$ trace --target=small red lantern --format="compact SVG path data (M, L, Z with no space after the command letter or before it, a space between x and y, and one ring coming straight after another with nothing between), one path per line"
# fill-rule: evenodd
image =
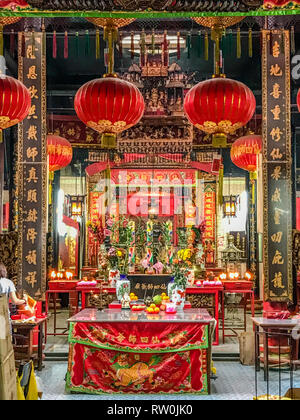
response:
M247 124L254 114L256 107L256 102L255 97L251 90L241 82L221 77L217 77L206 81L201 82L192 88L187 94L185 99L184 108L186 114L191 123L199 129L208 134L212 134L215 140L219 138L226 140L226 136L230 134L234 134L236 130Z
M29 112L31 104L31 97L29 92L25 85L18 80L6 75L0 75L0 130L8 128L19 123L25 119Z
M256 202L255 201L255 180L257 177L257 172L258 157L262 150L262 140L261 136L257 135L249 135L240 138L233 143L231 150L231 158L233 163L240 168L246 170L250 172L250 180L252 187L252 203Z
M298 110L300 113L300 88L297 95L297 102Z
M49 158L49 171L52 172L62 169L70 164L72 160L73 154L72 146L66 139L59 136L53 135L47 135L47 151Z
M145 107L143 96L135 85L115 77L105 77L101 79L97 79L87 83L78 90L75 99L75 109L78 116L86 125L102 134L102 147L107 148L115 148L117 135L123 131L128 129L135 125L139 122L143 115Z
M261 136L257 135L249 135L240 138L234 142L231 148L231 158L233 163L240 168L248 171L252 173L257 171L258 156L261 152L262 148L262 140Z

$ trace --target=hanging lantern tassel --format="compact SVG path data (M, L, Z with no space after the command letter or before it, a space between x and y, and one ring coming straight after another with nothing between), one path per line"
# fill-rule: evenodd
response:
M208 33L206 30L205 37L205 60L208 61L209 57L209 44Z
M46 51L47 41L46 30L44 20L43 18L42 29L42 53L43 57L46 57Z
M53 58L56 59L57 57L57 38L56 31L54 31L53 34Z
M189 60L191 57L191 33L189 33L187 37L187 56Z
M201 58L202 54L202 33L200 30L198 33L197 44L197 48L198 58Z
M3 25L1 25L0 28L0 55L2 55L3 57L4 53L4 46L3 31Z
M281 39L280 37L281 41L280 48L282 54L286 53L285 52L285 40L284 31L282 31L281 34Z
M180 32L178 32L177 35L177 59L180 60L181 56L180 40Z
M294 26L292 26L291 29L291 54L294 55L295 55L296 51L295 46L295 33Z
M25 34L23 30L21 37L22 35L21 44L21 56L24 57L25 57Z
M134 60L134 32L131 32L131 59Z
M153 28L152 33L152 55L156 54L155 53L155 32Z
M228 49L228 56L232 56L233 46L233 31L230 29L228 33L228 41L227 45Z
M35 33L33 29L31 34L32 48L32 54L34 54L35 50Z
M255 184L257 177L257 172L250 172L250 176L251 190L252 203L254 206L255 202Z
M85 35L85 56L89 56L90 52L90 41L89 30L86 30Z
M65 31L64 42L64 59L68 59L68 33L69 32Z
M219 181L218 196L218 200L219 206L222 206L223 204L223 193L224 175L224 166L222 165L220 165L219 174Z
M146 36L145 31L143 28L141 35L141 65L144 66L145 66L146 62Z
M75 53L76 57L79 57L79 32L76 32L75 39Z
M54 175L54 171L49 171L49 189L48 204L51 205L52 205L52 195L53 187Z
M99 60L100 58L100 31L98 28L96 31L96 49L95 53L96 57L96 60Z
M119 34L118 40L119 50L120 59L121 58L123 58L123 35L121 31Z
M236 45L237 51L237 58L240 59L241 57L241 33L240 28L238 28L237 33L237 47Z
M10 33L10 54L13 58L14 57L15 47L15 33L13 29L12 29Z
M169 59L168 52L168 44L167 35L167 31L164 31L164 35L163 48L163 56L164 66L168 66Z
M118 39L118 29L114 27L108 26L110 27L104 27L104 40L108 42L108 75L114 75L114 44Z
M250 27L248 35L248 54L251 59L253 56L253 43L252 30Z

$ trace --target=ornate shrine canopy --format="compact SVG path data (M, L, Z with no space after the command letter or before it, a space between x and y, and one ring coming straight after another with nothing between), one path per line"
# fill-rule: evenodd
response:
M210 0L206 1L186 0L110 0L106 1L102 0L27 0L0 0L0 16L11 16L15 15L27 17L37 16L54 17L72 16L85 17L91 16L104 17L164 18L173 17L212 16L240 15L247 16L280 15L287 14L300 14L300 0L288 1L290 0L242 0L236 1Z

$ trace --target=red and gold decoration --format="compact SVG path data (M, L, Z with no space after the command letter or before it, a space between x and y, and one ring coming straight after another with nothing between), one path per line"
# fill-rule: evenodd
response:
M292 233L292 178L291 174L292 162L291 119L290 88L290 35L288 30L262 30L262 49L263 75L262 79L264 92L262 105L263 115L263 162L262 171L263 175L264 239L264 268L265 288L264 300L273 304L292 302L293 298Z
M89 18L85 18L96 26L103 28L104 33L103 36L104 40L108 42L108 75L113 75L114 61L114 43L118 41L118 29L128 25L136 20L133 18L96 18L93 17ZM96 56L98 57L100 54L100 44L97 40L98 37L96 33Z
M231 150L231 158L233 163L238 167L252 173L256 172L257 168L258 161L258 157L262 150L262 140L261 136L257 135L249 135L240 138L233 143Z
M297 104L298 110L300 113L300 88L297 95Z
M216 231L216 184L212 182L206 182L204 189L204 218L206 222L205 226L205 230L203 234L203 242L205 246L205 260L207 266L212 266L215 261L215 253Z
M263 8L266 9L282 9L288 7L289 9L291 5L292 8L296 8L300 6L300 0L264 0Z
M47 272L46 262L47 246L46 234L48 225L47 214L47 162L46 99L46 61L44 45L45 39L43 32L36 32L34 48L33 49L32 33L27 32L18 34L18 49L19 79L26 87L16 81L10 97L10 102L7 106L8 111L2 112L1 116L9 114L11 119L16 119L24 118L23 122L19 124L18 131L18 259L18 288L37 300L43 300L46 288ZM15 110L19 111L19 116L15 115ZM15 88L20 92L15 94Z
M246 17L242 16L217 16L213 17L193 17L192 20L193 20L200 25L211 28L212 29L220 28L224 29L228 27L233 26L241 22Z
M194 126L208 134L214 135L215 143L226 144L226 136L231 134L248 123L254 114L256 106L256 101L254 95L250 89L241 82L221 77L217 77L206 81L201 82L192 88L186 95L184 106L185 113L190 121Z
M29 91L22 82L9 76L4 75L0 75L0 91L1 95L0 100L0 130L8 128L19 123L25 119L29 112L31 104L31 99Z
M21 17L0 17L0 54L3 55L4 55L4 45L3 32L4 26L6 26L14 24L21 20Z
M73 152L71 144L65 139L59 136L53 135L47 135L47 151L49 159L49 171L52 172L62 169L66 167L72 162Z
M143 97L136 86L126 81L113 77L107 77L89 82L80 88L75 97L75 109L78 116L87 126L102 134L102 148L115 148L116 144L117 134L134 126L140 121L143 115L145 106Z
M208 326L204 325L171 323L136 323L131 324L130 330L125 323L95 324L91 323L87 324L79 323L71 325L70 336L71 348L67 378L67 389L71 391L92 392L96 394L105 392L112 393L180 393L195 392L205 394L209 392L209 382ZM148 315L154 317L157 315Z
M114 43L118 38L118 28L127 25L135 19L117 19L87 18L93 23L104 28L104 38L108 43L108 73L101 79L97 79L87 83L78 90L75 99L75 109L78 116L87 126L102 134L101 144L103 148L112 149L116 148L117 136L121 132L130 128L138 123L142 117L144 112L145 106L143 98L140 92L136 86L126 81L119 79L114 72Z

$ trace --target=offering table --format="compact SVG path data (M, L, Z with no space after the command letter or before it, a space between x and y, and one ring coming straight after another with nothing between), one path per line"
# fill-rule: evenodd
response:
M211 351L211 339L215 321L206 310L198 309L188 309L173 315L162 313L154 315L149 315L144 312L133 312L129 310L117 310L107 309L101 312L95 309L86 309L69 319L69 340L70 348L66 390L71 392L97 394L108 393L137 393L144 394L169 393L194 393L206 395L210 393Z

